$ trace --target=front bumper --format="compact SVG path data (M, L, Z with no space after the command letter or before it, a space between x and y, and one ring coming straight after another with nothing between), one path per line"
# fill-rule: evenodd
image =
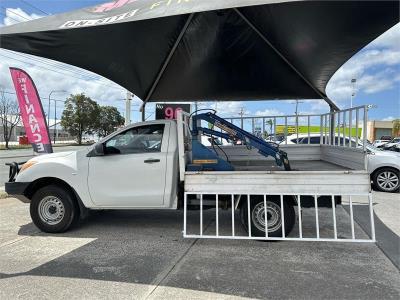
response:
M26 190L30 183L31 182L6 182L5 185L5 192L9 195L14 197L25 203L29 203L30 201L24 194Z

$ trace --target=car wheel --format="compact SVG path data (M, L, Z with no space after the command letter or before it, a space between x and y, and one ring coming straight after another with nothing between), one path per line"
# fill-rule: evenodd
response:
M384 168L379 170L374 174L373 179L374 186L375 186L377 190L385 192L395 192L399 190L400 184L399 171L391 168Z
M270 237L282 237L282 222L280 201L279 197L269 197L266 201L267 213L268 235ZM265 213L263 197L258 197L255 199L251 199L250 206L250 211L251 235L258 237L265 237ZM289 234L293 228L295 221L295 212L293 206L284 201L283 203L284 209L285 233L285 237ZM248 215L247 211L248 209L247 200L242 202L240 211L241 221L244 228L248 233Z
M71 194L66 190L60 187L54 185L50 185L40 189L33 195L30 206L30 212L33 223L43 232L54 233L60 233L69 229L79 218L79 210Z

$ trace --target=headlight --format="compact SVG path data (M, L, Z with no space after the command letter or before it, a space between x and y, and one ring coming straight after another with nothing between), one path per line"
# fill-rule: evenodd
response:
M29 168L38 162L36 161L29 161L24 164L22 166L20 170L20 172L21 172Z

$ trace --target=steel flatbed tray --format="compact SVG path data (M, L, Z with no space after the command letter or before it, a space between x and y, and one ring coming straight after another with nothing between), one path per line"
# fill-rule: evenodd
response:
M294 194L311 195L319 194L322 195L340 195L344 194L349 195L368 194L370 191L370 178L368 173L362 170L358 171L352 170L332 171L332 170L327 171L246 171L212 172L185 172L185 192L201 192L205 191L209 192L218 193L250 194L267 193L272 195L277 194L281 194L284 190L286 195Z

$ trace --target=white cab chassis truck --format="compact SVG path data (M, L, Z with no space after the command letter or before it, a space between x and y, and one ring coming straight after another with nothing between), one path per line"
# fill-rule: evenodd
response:
M335 208L343 196L350 197L350 219L352 234L346 241L375 241L372 207L370 176L367 171L365 149L353 148L349 145L332 145L328 136L333 133L321 126L321 140L327 144L309 145L280 145L281 149L287 152L293 171L285 171L275 165L274 160L259 155L255 149L250 149L243 145L230 145L214 149L223 157L227 157L235 167L235 171L186 171L186 165L190 160L191 151L190 147L189 116L181 112L177 121L161 120L132 124L114 133L92 146L82 150L52 154L34 157L23 165L16 176L6 183L6 192L30 204L30 214L35 225L43 231L53 233L66 231L90 210L119 209L184 209L183 237L277 240L318 240L343 241L337 235ZM355 236L351 196L367 196L370 211L372 239L360 239ZM332 207L334 232L332 236L322 238L319 234L319 222L318 209L322 206ZM359 107L351 110L318 116L322 124L334 124L347 113L357 116L357 124L347 124L350 128L366 121L366 115L360 122L358 116L366 113L367 107ZM303 237L302 211L303 207L315 207L315 237ZM215 212L216 229L210 235L203 226L203 210L212 208ZM231 228L228 234L220 232L219 217L223 209L232 211ZM193 233L188 231L188 210L199 210L199 230ZM234 227L237 216L248 234L240 237ZM298 237L288 237L296 222L298 227ZM343 136L349 131L342 130Z

